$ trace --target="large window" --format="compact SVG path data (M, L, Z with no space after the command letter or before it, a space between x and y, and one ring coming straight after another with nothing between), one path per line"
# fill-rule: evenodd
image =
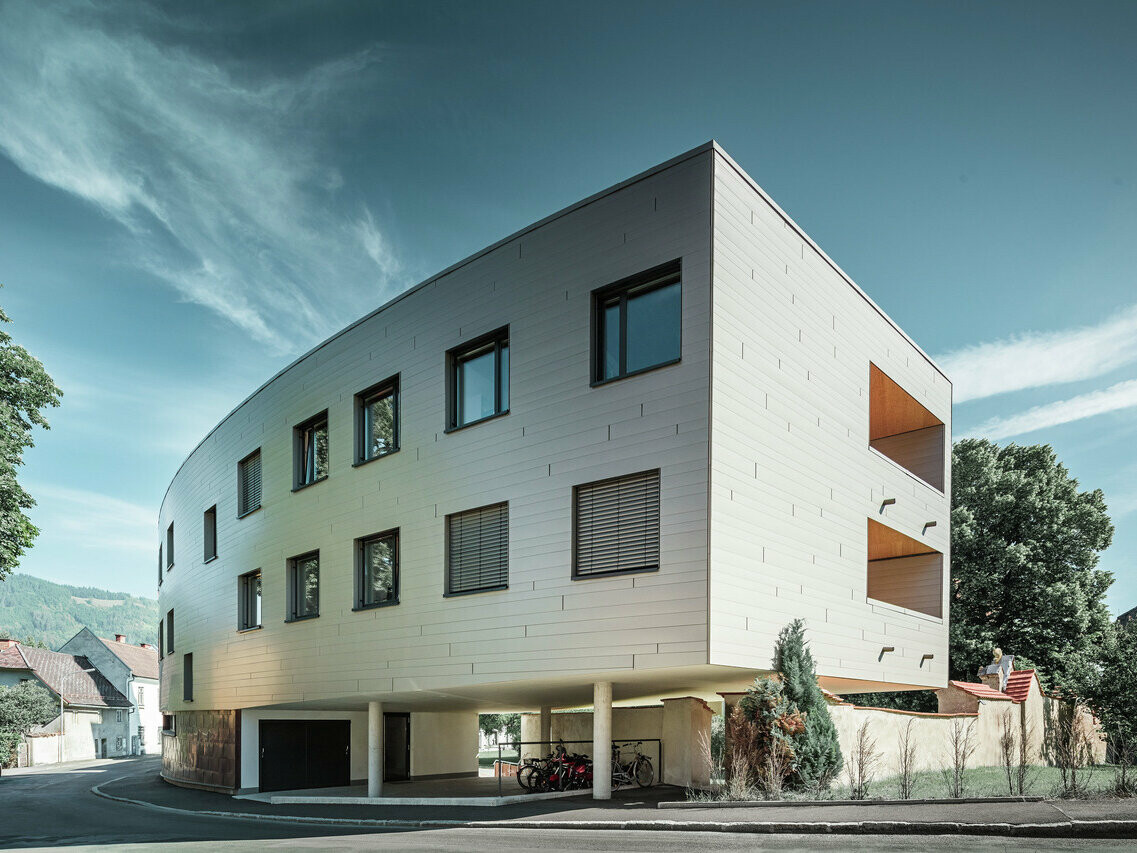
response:
M446 554L447 572L445 595L452 595L503 589L508 586L508 503L502 503L449 515L446 519Z
M660 471L654 470L581 485L574 487L573 542L573 576L577 578L628 572L653 571L659 569L660 551Z
M681 353L681 284L680 263L675 261L593 292L593 383L602 383L679 361Z
M203 515L203 524L204 560L207 562L217 557L217 511L216 504L205 511Z
M167 571L171 570L174 565L174 525L171 521L167 531L166 542L166 549Z
M241 575L238 579L238 630L244 630L262 627L262 573L258 570Z
M167 613L166 622L166 647L165 651L167 655L171 654L175 651L174 634L174 610L170 609Z
M398 401L398 377L394 377L355 396L356 422L356 465L397 451L399 438L398 431L399 410Z
M193 657L192 653L183 654L183 701L193 701L194 690L193 685Z
M295 427L294 432L294 489L299 489L327 478L329 466L328 415L327 410Z
M473 341L448 353L449 372L448 429L455 429L509 412L509 343L508 326Z
M356 540L356 609L360 609L398 604L398 552L399 538L398 531L394 530Z
M869 446L890 459L913 475L939 491L944 490L946 461L948 454L948 442L944 423L890 377L870 362Z
M261 452L259 448L238 463L238 518L260 509L261 505L262 485Z
M291 558L288 562L288 622L317 617L319 613L319 551Z
M867 596L871 602L881 602L925 614L937 618L942 618L944 595L943 572L943 554L925 543L908 536L870 518L868 522L867 541Z

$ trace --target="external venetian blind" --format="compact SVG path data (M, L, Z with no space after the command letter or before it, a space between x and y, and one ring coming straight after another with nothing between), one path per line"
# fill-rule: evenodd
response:
M508 585L508 503L502 503L447 516L447 595L504 588Z
M238 515L244 515L257 509L261 506L262 478L261 471L261 455L259 449L239 463L238 472Z
M660 471L654 470L577 486L574 490L574 577L584 577L628 571L658 570L660 550Z

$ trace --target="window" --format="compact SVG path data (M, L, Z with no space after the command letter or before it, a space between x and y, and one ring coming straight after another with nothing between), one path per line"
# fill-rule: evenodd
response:
M262 612L261 608L262 596L262 573L258 570L239 576L238 581L238 630L245 630L262 627Z
M217 557L217 530L216 521L217 517L216 508L216 504L205 511L203 515L203 525L204 559L207 562Z
M329 455L328 434L328 417L327 410L294 428L294 490L319 482L328 476Z
M116 750L121 752L124 748L124 738L120 736L116 738Z
M681 353L681 274L679 261L675 261L593 292L593 383L597 384L621 378L679 361Z
M158 628L158 643L159 659L163 658L165 654L164 645L164 622L160 618Z
M122 723L123 719L122 718L122 711L120 710L116 710L116 723Z
M158 554L158 583L160 587L163 580L163 549L160 543Z
M238 518L260 509L261 505L262 482L261 467L261 453L259 448L238 463Z
M870 379L869 446L884 455L922 481L942 492L944 488L947 447L944 423L874 364L870 363Z
M502 589L508 587L508 503L502 503L450 515L446 519L446 549L447 573L445 595L453 595Z
M162 734L176 735L176 716L172 714L162 714Z
M944 594L943 583L943 554L930 546L870 518L868 522L867 541L867 596L871 601L889 604L942 619Z
M356 451L356 465L398 451L398 377L394 377L355 396L357 446Z
M174 565L174 525L172 521L167 530L166 545L167 571L171 570Z
M145 708L145 692L143 686L138 686L137 691L137 705L139 709Z
M289 559L288 564L288 583L289 615L287 621L295 621L319 616L319 551Z
M175 652L174 635L174 610L170 609L167 613L166 624L167 622L166 633L166 647L165 651L167 655Z
M578 578L627 572L653 571L659 569L660 551L660 470L655 470L576 486L574 490L573 539L573 577Z
M356 540L356 609L398 604L398 531L394 530Z
M508 326L448 352L448 429L456 429L509 412L509 345Z
M193 657L192 653L183 654L183 701L193 701Z

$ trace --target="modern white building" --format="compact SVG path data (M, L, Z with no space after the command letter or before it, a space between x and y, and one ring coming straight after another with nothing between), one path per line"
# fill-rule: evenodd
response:
M85 627L60 648L61 652L84 656L93 663L118 691L130 699L133 705L129 713L129 750L132 755L161 753L162 714L159 707L158 652L153 645L146 643L136 645L128 643L125 635L117 634L113 640L101 638Z
M207 435L178 470L161 505L159 554L165 778L223 790L302 788L366 779L373 794L388 780L474 773L479 711L538 711L546 734L550 708L594 707L594 749L605 755L612 732L611 706L660 704L668 752L662 777L680 783L699 777L696 741L710 720L705 701L742 689L769 666L776 634L791 618L804 617L822 683L835 692L944 687L947 673L950 381L919 348L715 143L708 143L529 226L418 285L325 341L260 387ZM608 793L598 764L596 796Z

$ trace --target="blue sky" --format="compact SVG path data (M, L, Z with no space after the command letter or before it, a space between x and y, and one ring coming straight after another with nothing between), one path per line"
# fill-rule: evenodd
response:
M292 358L401 290L536 219L714 137L953 378L956 390L955 433L1052 445L1084 487L1104 489L1118 531L1101 564L1118 575L1109 601L1116 612L1137 605L1137 115L1135 106L1137 3L1007 2L196 3L161 5L0 0L0 297L17 339L43 360L67 396L27 459L23 480L39 501L32 518L44 531L21 570L52 579L154 595L157 505L182 458L231 407Z

